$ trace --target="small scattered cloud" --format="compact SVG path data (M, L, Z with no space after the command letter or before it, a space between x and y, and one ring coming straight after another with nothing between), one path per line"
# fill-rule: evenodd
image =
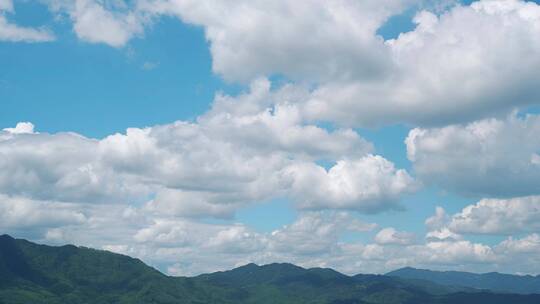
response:
M152 62L146 61L148 62L144 62L142 66L140 67L144 70L148 71L156 69L159 65L159 62Z
M15 14L14 6L11 0L0 0L0 41L19 42L35 43L42 42L48 42L56 40L55 36L49 29L43 28L22 27L8 20L8 14Z

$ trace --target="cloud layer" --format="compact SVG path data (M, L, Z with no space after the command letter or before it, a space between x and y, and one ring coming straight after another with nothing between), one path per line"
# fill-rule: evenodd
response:
M0 193L12 196L23 196L39 200L90 203L146 203L148 211L188 217L199 216L230 217L239 207L281 196L293 198L299 209L346 209L367 212L377 212L399 207L399 201L403 195L414 192L417 188L416 181L404 170L396 169L392 163L382 157L371 154L374 147L351 129L326 130L315 125L305 125L299 117L295 108L281 104L265 106L266 100L275 97L269 90L269 82L260 79L252 85L251 91L235 98L228 96L218 96L213 109L193 122L180 121L170 124L141 129L132 127L123 134L115 134L99 140L87 138L74 133L35 133L32 124L21 123L0 133ZM319 165L318 161L336 162L329 169ZM242 111L242 106L247 103L255 107Z

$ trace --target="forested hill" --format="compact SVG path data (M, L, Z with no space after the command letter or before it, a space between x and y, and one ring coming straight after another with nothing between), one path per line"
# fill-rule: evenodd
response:
M0 237L0 304L53 303L164 303L259 303L308 303L357 304L361 303L386 304L414 303L435 304L466 303L515 304L540 303L540 295L498 294L464 288L447 287L416 279L410 280L387 276L373 275L348 276L330 269L306 269L290 264L273 264L261 266L251 264L228 271L212 273L190 278L182 278L166 276L137 259L115 253L70 245L55 247L38 244L4 235Z

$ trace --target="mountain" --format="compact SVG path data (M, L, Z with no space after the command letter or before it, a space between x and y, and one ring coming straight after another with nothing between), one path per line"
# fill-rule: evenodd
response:
M465 272L451 271L435 271L412 268L408 267L387 273L387 276L396 277L406 279L423 280L446 286L465 287L488 290L501 293L532 294L540 294L540 276L522 276L498 273L494 272L482 274L478 274Z
M471 292L466 288L451 288L425 281L378 275L365 275L347 276L331 269L319 268L307 269L290 264L272 264L261 266L250 264L232 270L207 274L189 278L167 276L148 266L138 259L105 251L69 245L57 247L42 245L4 235L0 239L0 304L39 303L74 303L152 303L159 304L178 303L195 304L230 303L285 304L289 303L340 304L407 304L418 303L429 304L508 303L519 304L540 303L540 295L495 294L488 292Z
M194 282L189 282L184 278L174 278L166 276L137 259L126 256L103 251L69 245L58 247L39 245L24 240L14 239L4 234L0 239L0 304L31 303L157 303L224 303L213 299L206 293L210 291L218 296L220 292L213 292L212 286L199 286Z

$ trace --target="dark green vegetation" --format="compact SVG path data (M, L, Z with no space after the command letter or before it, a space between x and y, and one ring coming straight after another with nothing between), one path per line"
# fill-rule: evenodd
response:
M540 295L540 276L520 276L497 273L496 272L481 274L453 271L435 271L411 268L408 267L391 272L386 275L406 279L427 280L445 286L462 286L479 289L484 289L502 293L530 294L535 293Z
M60 247L39 245L23 240L17 240L5 235L0 237L0 303L141 303L316 303L347 304L380 303L448 304L453 303L511 303L515 304L540 303L540 295L501 295L462 288L450 288L419 280L406 280L389 276L367 275L346 276L330 269L306 269L289 264L274 264L262 266L251 264L229 271L203 275L192 278L179 278L166 276L136 259L114 253L69 245Z

